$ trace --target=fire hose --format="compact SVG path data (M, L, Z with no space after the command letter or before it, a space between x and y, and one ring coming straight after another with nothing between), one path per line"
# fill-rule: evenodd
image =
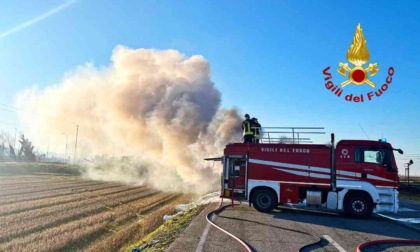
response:
M230 206L228 205L223 206L223 198L222 198L218 207L213 211L207 214L206 218L207 222L239 243L246 251L250 252L255 251L253 248L244 241L238 237L229 232L217 225L213 221L212 216L219 214L223 210ZM420 240L404 240L390 239L388 240L379 240L366 242L358 245L356 252L362 252L363 249L367 247L382 244L387 244L391 243L396 244L404 244L411 245L409 244L415 245L420 244ZM311 236L317 239L317 241L306 245L300 248L299 251L303 251L308 248L317 244L321 244L324 239L313 234L297 230L286 228L279 227L268 224L260 223L255 221L242 220L244 221L252 222L257 224L266 225L272 227L278 228L289 231ZM239 219L235 218L235 220L241 220L243 219Z
M207 214L206 218L207 222L239 243L246 251L250 252L255 251L247 243L238 237L227 231L214 223L212 217L213 215L217 215L219 213L224 209L230 205L223 206L223 198L222 196L219 206L213 211ZM279 227L268 224L261 223L254 221L245 220L236 218L233 219L251 222L258 224L265 225L285 230L302 234L314 237L317 241L306 245L300 248L299 251L303 251L308 248L317 244L321 244L324 239L313 234L297 230L287 228ZM356 252L361 252L363 248L379 244L393 243L398 244L398 243L407 244L420 244L420 240L378 240L376 241L372 241L366 242L361 244L357 247ZM231 207L234 208L234 196L235 184L235 180L233 177L232 182Z
M230 205L223 206L223 198L222 196L219 206L213 211L207 214L206 218L207 222L222 232L226 234L239 243L246 251L250 252L255 251L247 243L238 237L229 232L217 225L213 222L212 217L213 215L217 215L219 213L225 208L229 206ZM304 251L302 250L306 248L322 242L322 238L319 237L312 234L296 230L285 228L280 228L282 229L307 235L315 237L317 240L316 242L306 245L300 248L299 251ZM232 185L231 206L233 209L234 205L234 197L235 181L233 178ZM258 223L260 224L267 225L263 223L262 223ZM271 226L273 225L268 225ZM275 227L278 228L280 227Z
M206 218L207 222L222 232L229 236L236 241L242 246L244 247L246 251L251 252L253 251L249 245L247 244L242 240L236 236L220 227L213 222L212 217L213 215L217 215L224 207L223 205L222 207L223 202L223 198L222 198L218 207L218 208L211 212L207 214Z
M382 244L405 244L409 245L410 244L415 245L420 244L420 240L401 240L393 239L390 239L386 240L378 240L366 242L359 245L356 250L357 252L361 252L364 248L371 246Z
M240 244L246 251L250 252L255 251L253 248L244 241L238 237L229 232L217 225L213 222L212 217L214 215L216 215L226 208L230 206L228 205L223 206L223 198L222 198L218 207L213 211L207 214L206 218L207 222L222 232L229 236ZM279 227L268 224L261 223L254 221L249 221L251 222L272 227L283 229L288 231L295 232L306 235L311 236L317 239L317 241L306 245L300 248L299 251L302 251L307 248L314 245L319 244L323 241L323 239L313 234L297 230ZM236 219L238 220L242 220L243 219Z

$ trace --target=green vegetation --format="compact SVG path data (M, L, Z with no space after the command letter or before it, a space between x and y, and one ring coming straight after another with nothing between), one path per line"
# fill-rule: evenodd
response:
M138 242L132 245L125 250L128 252L132 251L132 247L139 247L143 246L148 245L143 251L162 251L168 247L179 235L189 224L193 218L201 212L207 205L202 205L204 206L199 206L185 213L178 215L167 221L162 225Z
M402 199L406 199L416 201L420 201L420 194L417 192L413 192L402 190L400 190L399 193L399 197Z
M400 176L400 186L398 190L399 190L399 197L402 199L406 199L416 201L420 201L420 177L416 176L410 176L410 186L408 186L407 179L408 178L404 176Z
M44 174L48 173L64 175L72 175L76 176L81 174L77 166L73 166L69 164L51 163L26 162L25 162L0 162L0 176L6 176L28 174Z

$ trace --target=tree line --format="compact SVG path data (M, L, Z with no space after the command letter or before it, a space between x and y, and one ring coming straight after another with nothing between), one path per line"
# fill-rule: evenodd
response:
M17 151L15 148L15 138L8 133L3 131L4 132L0 132L0 161L36 161L36 157L33 152L34 148L31 141L22 134L21 133L19 141L20 147Z

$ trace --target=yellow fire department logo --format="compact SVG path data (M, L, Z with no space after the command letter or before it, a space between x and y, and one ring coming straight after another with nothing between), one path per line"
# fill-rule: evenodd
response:
M363 85L365 83L371 87L377 89L368 92L365 94L359 94L349 93L344 95L344 100L351 102L361 102L370 101L377 97L382 96L388 89L391 84L395 69L391 66L388 68L387 75L383 84L377 87L375 83L367 78L375 75L379 72L378 63L369 63L366 68L364 65L370 60L370 55L366 45L366 41L363 34L362 29L360 24L358 24L350 47L347 52L346 59L352 64L339 62L337 71L340 74L347 77L347 80L343 81L340 85L335 85L333 81L333 75L330 71L330 66L327 66L323 71L325 83L325 88L333 93L336 97L341 97L344 92L342 88L346 87L349 83L359 86Z
M338 73L344 76L348 76L348 80L341 83L341 87L344 87L350 83L357 85L361 85L364 83L366 83L374 89L377 85L368 79L368 72L372 77L380 71L377 68L378 63L369 64L367 68L362 67L364 64L369 61L370 55L366 45L366 41L363 34L362 29L360 24L358 24L353 38L353 41L348 51L346 56L347 60L353 64L353 68L350 68L347 63L340 62L339 65Z

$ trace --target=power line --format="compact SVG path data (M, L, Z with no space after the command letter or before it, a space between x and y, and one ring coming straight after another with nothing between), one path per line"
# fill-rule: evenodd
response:
M14 108L14 106L8 104L2 103L0 103L0 105L1 105Z
M28 110L16 107L2 103L0 103L0 108L0 110L2 110L13 113L18 113L18 111L26 112L27 113L32 113L30 114L36 116L40 117L44 117L52 119L57 119L57 116L53 116L42 114L41 114L38 112L32 111L28 111ZM79 124L79 122L76 122L71 120L65 119L61 119L70 123ZM5 106L13 108L12 109L4 108L1 107L1 106Z
M0 110L3 110L9 112L16 113L16 111L14 111L3 108L0 107Z
M13 125L11 126L16 126L16 125L9 122L6 122L0 121L0 123L4 124Z
M11 121L0 121L0 125L4 125L2 127L3 129L8 128L16 128L25 129L29 129L28 125L21 122L17 119L11 118Z

